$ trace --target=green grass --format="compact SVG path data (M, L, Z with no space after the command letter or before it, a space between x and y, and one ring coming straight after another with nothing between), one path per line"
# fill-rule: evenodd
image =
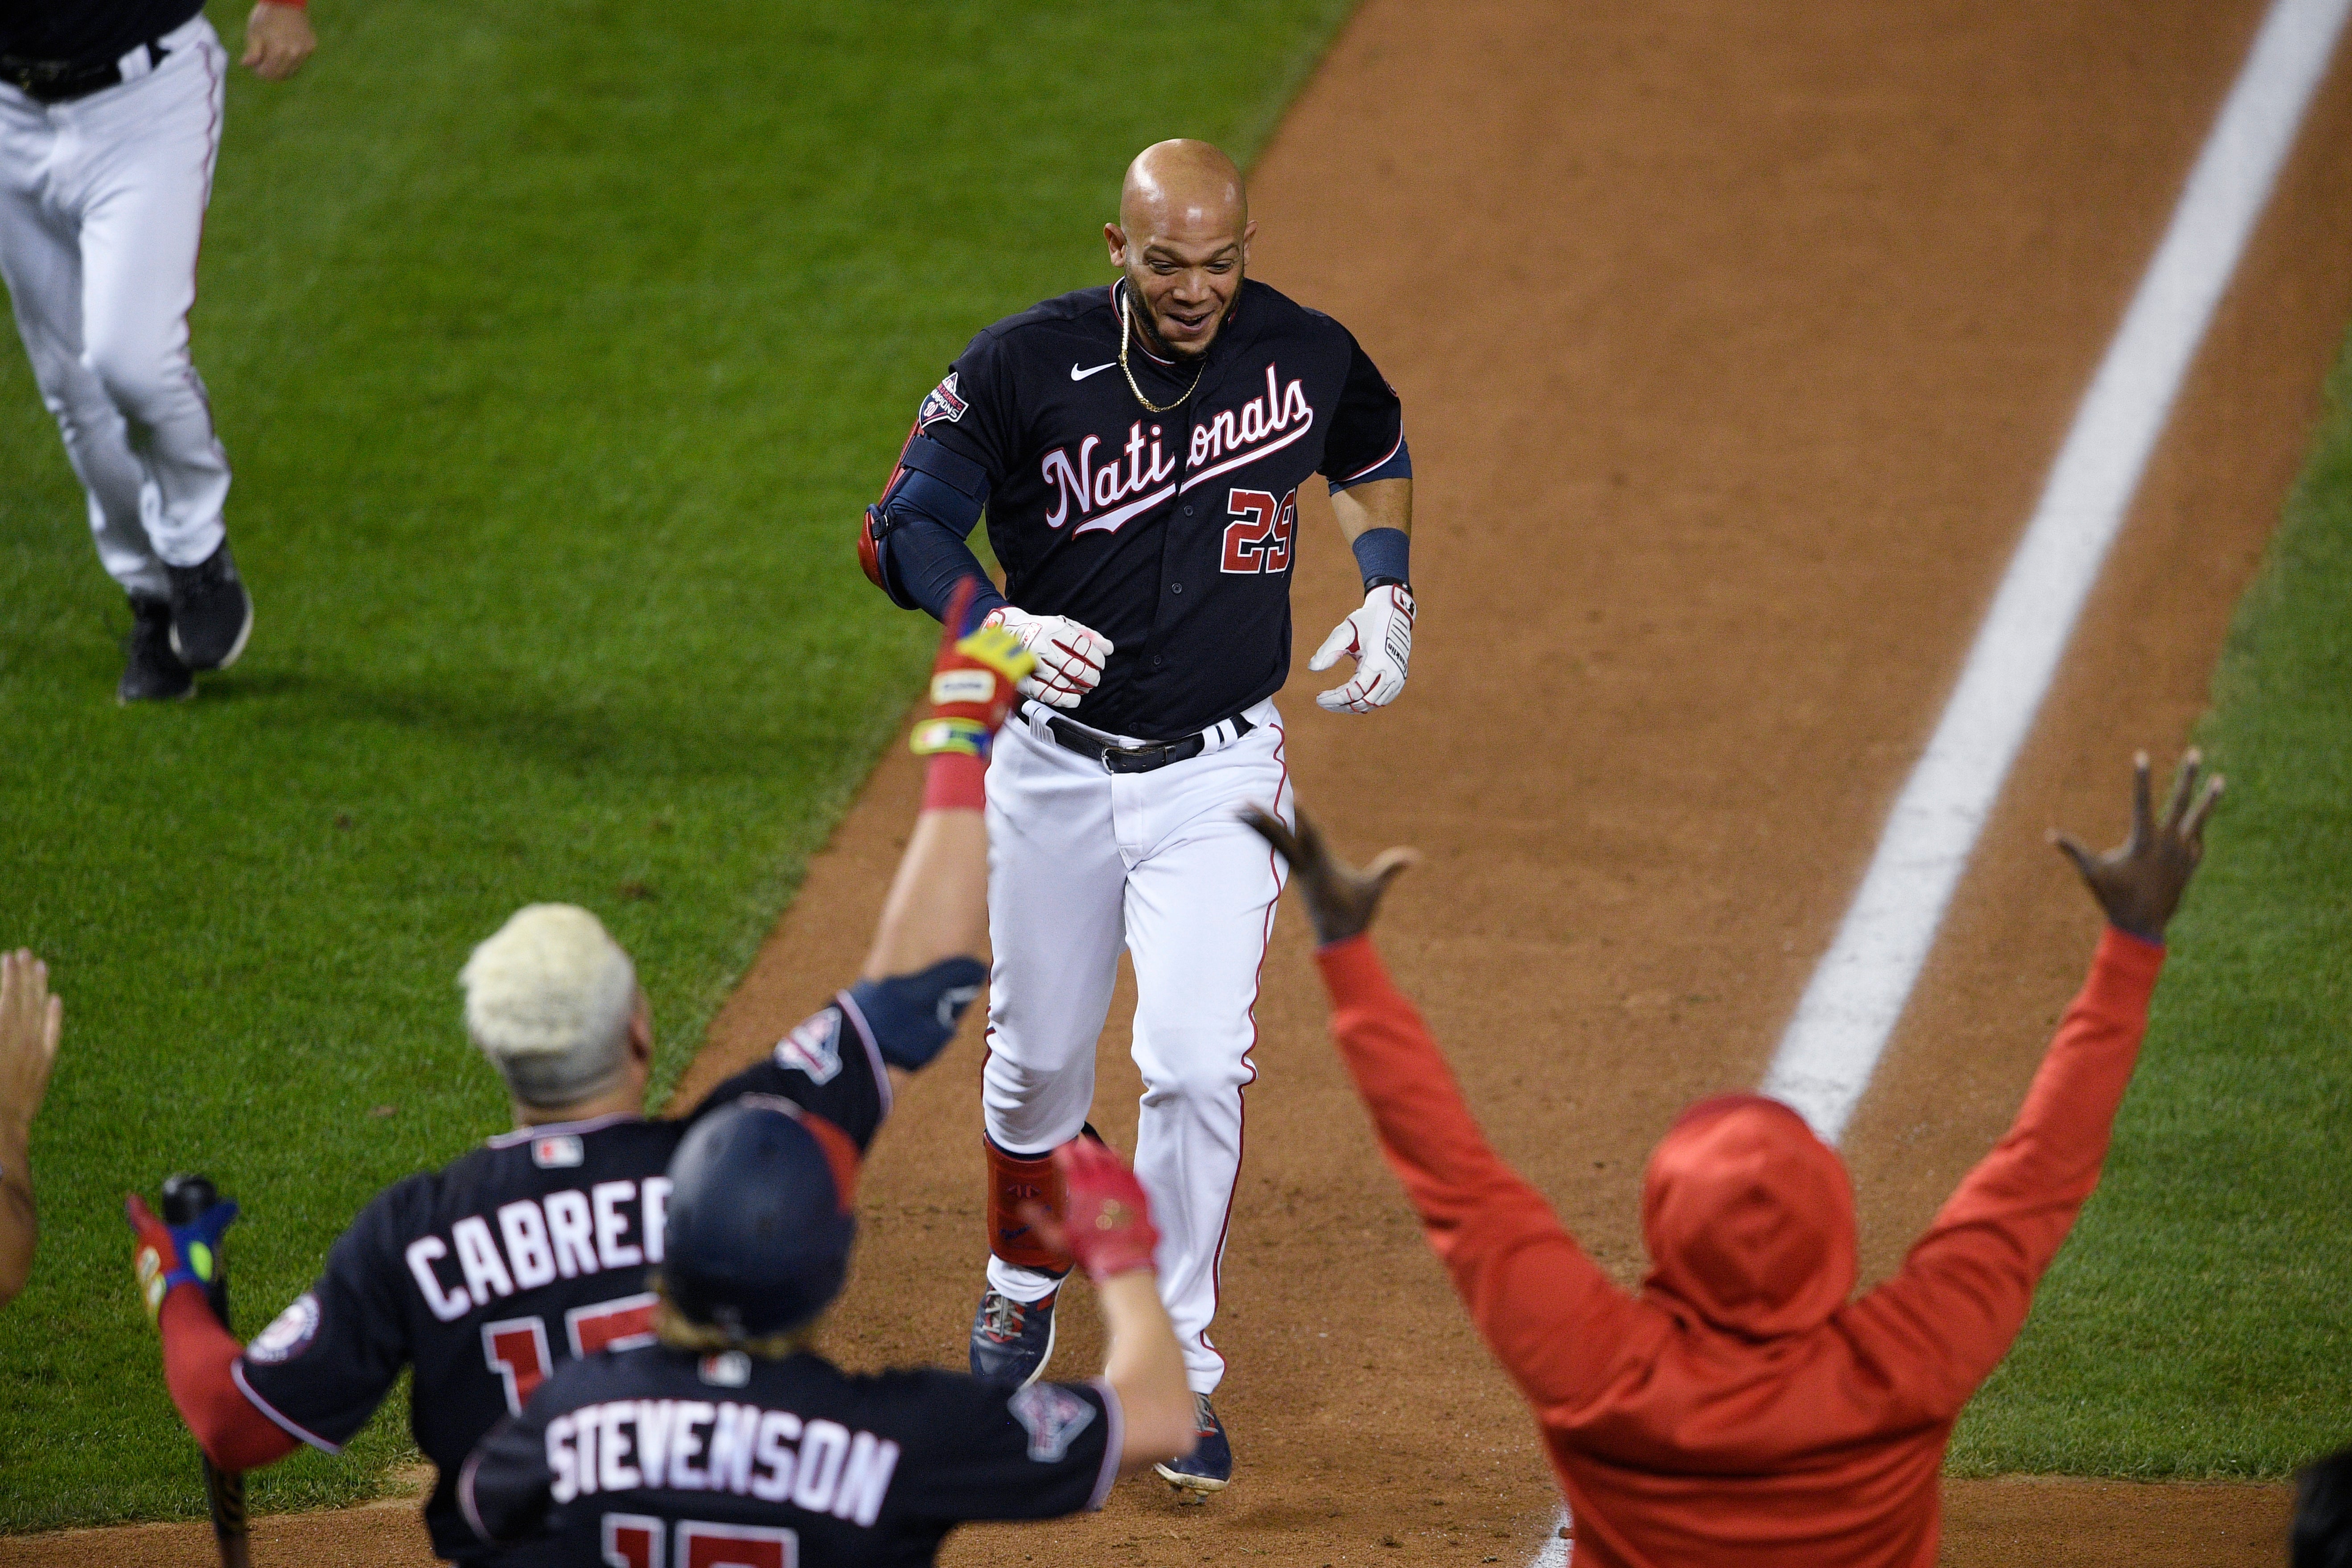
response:
M2332 377L2328 416L2260 576L2238 611L2200 740L2231 784L2155 1003L2152 1026L2101 1186L2042 1289L2025 1334L1963 1419L1950 1458L1958 1473L2059 1472L2147 1478L2276 1478L2352 1438L2352 347Z
M457 1029L454 977L470 945L525 900L570 899L597 909L636 955L657 1012L662 1083L670 1082L911 696L930 637L856 576L848 540L922 393L978 326L1106 272L1097 233L1133 149L1176 132L1254 149L1348 8L1347 0L1180 0L1139 9L1060 3L844 6L793 0L716 0L688 11L586 0L499 7L457 0L322 6L322 51L296 83L272 89L237 74L205 255L196 346L237 471L231 525L260 614L247 659L187 707L119 712L110 700L127 614L93 560L78 489L13 344L0 357L0 942L46 953L68 1011L64 1054L33 1147L46 1229L34 1285L0 1321L0 1530L199 1513L194 1455L163 1394L152 1335L131 1295L119 1194L201 1167L246 1204L233 1247L245 1333L303 1288L336 1233L373 1190L501 1126L501 1095ZM260 1509L324 1504L370 1492L405 1441L395 1407L339 1464L306 1455L254 1479Z

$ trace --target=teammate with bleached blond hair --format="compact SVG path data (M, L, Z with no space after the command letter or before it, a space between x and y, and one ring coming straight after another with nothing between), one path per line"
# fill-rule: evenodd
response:
M225 1203L191 1226L166 1226L132 1197L139 1279L162 1334L165 1373L175 1405L210 1458L225 1471L274 1463L303 1442L331 1454L366 1422L404 1366L414 1368L412 1432L441 1475L423 1510L436 1554L461 1563L494 1555L459 1515L458 1467L478 1440L569 1360L651 1342L656 1300L647 1274L663 1264L668 1163L688 1129L714 1110L753 1094L791 1102L826 1148L854 1164L891 1108L894 1074L922 1068L943 1048L982 982L987 845L981 784L991 742L1033 661L1000 629L963 635L969 614L951 615L932 681L933 714L915 729L913 749L930 757L925 801L859 980L783 1038L768 1059L723 1084L686 1118L651 1121L641 1114L652 1057L651 1013L628 956L588 911L561 903L526 906L477 949L462 972L467 1030L505 1079L516 1125L445 1168L395 1184L373 1201L333 1247L317 1284L242 1349L209 1313L201 1275L236 1205ZM501 1563L562 1560L552 1544L498 1551Z

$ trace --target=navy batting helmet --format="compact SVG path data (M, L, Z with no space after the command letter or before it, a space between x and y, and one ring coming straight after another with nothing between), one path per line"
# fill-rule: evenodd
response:
M740 1338L757 1338L794 1327L815 1316L842 1289L856 1227L850 1205L856 1163L856 1146L840 1130L778 1097L747 1096L704 1117L680 1143L671 1162L662 1282L671 1302L685 1317Z

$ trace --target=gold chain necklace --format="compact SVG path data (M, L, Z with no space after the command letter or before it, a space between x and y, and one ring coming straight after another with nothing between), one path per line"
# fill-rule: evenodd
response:
M1192 383L1182 395L1166 405L1153 405L1142 393L1129 365L1129 346L1133 334L1129 322L1128 294L1122 289L1119 298L1122 334L1118 362L1135 398L1148 412L1164 414L1182 405L1192 395L1205 373L1205 355Z

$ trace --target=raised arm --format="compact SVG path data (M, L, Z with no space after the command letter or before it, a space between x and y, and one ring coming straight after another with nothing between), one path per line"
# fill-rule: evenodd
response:
M865 1151L887 1113L895 1082L935 1059L985 982L987 837L983 813L985 769L992 742L1012 704L1015 686L1034 662L1003 628L970 626L979 609L969 584L952 600L929 689L930 714L913 728L909 747L928 760L924 799L856 983L782 1040L771 1057L719 1084L690 1113L697 1118L751 1092L780 1094L835 1123Z
M1295 837L1270 815L1251 809L1244 818L1289 861L1318 939L1318 961L1333 1005L1332 1031L1383 1150L1485 1341L1529 1400L1539 1408L1580 1398L1621 1346L1619 1328L1633 1312L1633 1303L1580 1248L1541 1195L1492 1152L1423 1019L1392 984L1366 931L1384 889L1412 859L1411 852L1391 849L1360 873L1336 859L1302 810Z
M2009 1132L1968 1175L1910 1254L1901 1273L1856 1304L1857 1319L1906 1342L1913 1355L1937 1369L1934 1385L1920 1392L1938 1414L1956 1412L1999 1363L2025 1319L2034 1289L2098 1181L2116 1111L2132 1076L2163 953L2164 931L2200 858L2202 825L2222 789L2219 776L2196 788L2200 759L2192 750L2180 765L2168 809L2160 822L2152 816L2147 758L2137 759L2132 835L2124 846L2096 857L2071 837L2052 837L2076 867L2109 921L2083 988L2069 1007Z

